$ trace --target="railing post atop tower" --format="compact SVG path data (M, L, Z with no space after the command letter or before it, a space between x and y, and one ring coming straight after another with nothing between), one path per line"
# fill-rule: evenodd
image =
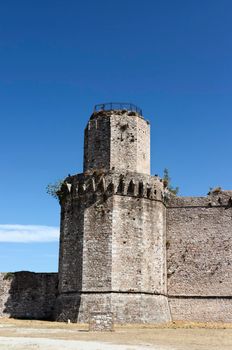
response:
M135 105L131 103L117 102L111 102L107 103L104 103L95 105L94 108L94 112L111 110L123 110L132 111L137 113L141 116L143 115L142 113L142 109Z

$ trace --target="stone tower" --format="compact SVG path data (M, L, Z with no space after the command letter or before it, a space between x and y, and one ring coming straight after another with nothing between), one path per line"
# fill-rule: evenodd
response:
M134 105L121 105L109 104L98 107L92 115L85 129L84 152L84 173L67 177L59 193L61 208L61 228L59 266L59 289L55 310L55 319L65 321L69 319L74 322L87 322L91 312L112 312L116 322L124 323L159 322L170 321L170 316L166 294L166 219L165 206L163 202L163 184L161 179L150 175L150 123L144 119L140 110Z

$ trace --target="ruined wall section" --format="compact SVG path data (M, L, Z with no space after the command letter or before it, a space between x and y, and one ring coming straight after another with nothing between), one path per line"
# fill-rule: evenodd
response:
M22 271L23 272L7 273L0 273L0 317L24 318L27 319L39 319L44 320L53 318L53 314L57 292L58 277L57 273L37 273Z

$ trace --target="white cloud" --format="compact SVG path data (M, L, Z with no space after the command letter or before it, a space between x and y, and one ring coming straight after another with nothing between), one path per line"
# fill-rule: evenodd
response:
M45 242L51 242L59 240L59 228L50 226L30 225L20 225L4 224L0 226L0 242L24 243Z

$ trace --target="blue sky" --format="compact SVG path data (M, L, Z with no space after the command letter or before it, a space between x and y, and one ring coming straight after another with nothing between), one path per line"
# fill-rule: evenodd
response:
M232 3L228 0L168 0L164 1L148 0L87 1L69 0L9 0L0 2L0 102L1 131L0 144L1 155L0 190L0 271L30 270L35 271L57 271L58 245L59 204L46 194L46 185L70 174L82 172L83 146L83 130L95 104L110 101L129 101L141 107L146 118L150 120L152 129L151 141L152 163L152 173L162 175L164 167L168 168L174 185L179 186L181 195L205 195L210 187L219 186L231 190L232 74Z

